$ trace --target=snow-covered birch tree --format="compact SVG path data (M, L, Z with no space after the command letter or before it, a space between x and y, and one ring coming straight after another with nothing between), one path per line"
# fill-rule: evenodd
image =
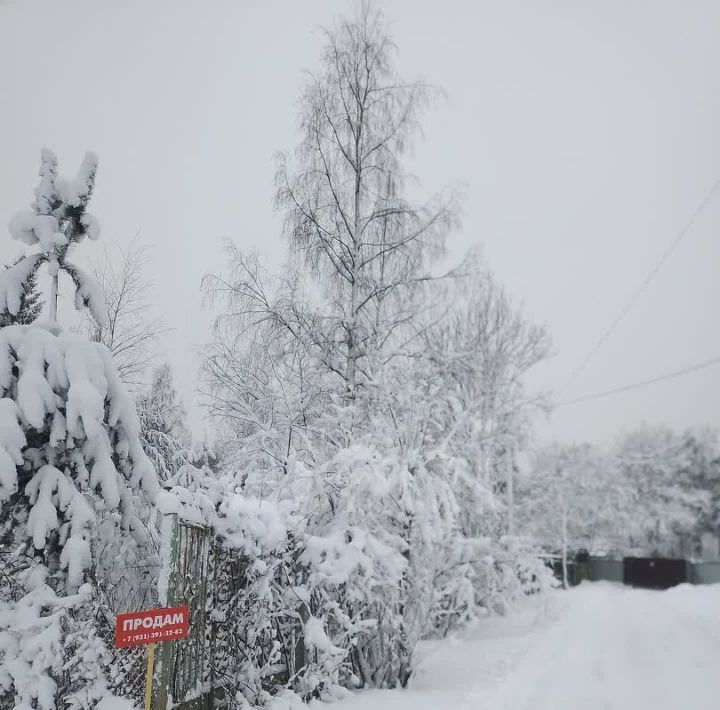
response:
M340 553L351 554L350 540L363 540L377 572L393 569L392 577L363 582L364 595L350 591L341 606L345 621L337 619L337 595L314 566L320 561L307 551L310 578L323 588L321 606L308 608L300 615L318 615L341 651L327 661L351 669L368 685L405 684L411 673L413 646L428 628L433 574L413 574L412 565L422 561L421 541L431 542L426 523L443 498L452 495L446 484L422 464L422 418L393 418L393 405L408 406L414 397L428 396L429 391L411 364L428 323L420 317L427 303L425 290L440 277L433 269L454 218L454 196L438 196L419 206L406 199L401 159L417 131L417 119L433 93L425 83L404 81L394 70L394 48L380 14L363 5L353 19L341 20L327 35L320 69L309 78L301 100L301 142L294 154L280 158L277 176L277 205L284 213L289 265L284 278L270 278L253 257L232 249L230 274L205 279L208 293L227 297L230 316L221 318L206 363L212 410L241 437L233 448L243 459L243 484L256 495L285 496L308 507L307 546L330 545ZM347 619L382 618L375 631L349 632ZM409 391L399 392L387 385L404 370ZM352 564L343 580L332 583L344 589L351 579ZM361 499L374 502L365 513L357 505ZM424 405L417 410L427 417L433 408ZM372 594L372 583L387 594ZM378 477L392 483L377 486ZM417 593L428 598L420 604Z
M443 249L448 228L455 220L454 195L437 195L421 205L412 204L404 194L406 177L401 160L417 135L419 115L436 92L422 81L406 81L394 68L395 49L380 13L363 3L353 19L342 19L327 35L320 69L311 74L301 99L300 119L303 139L293 155L280 158L277 176L277 204L284 212L289 249L301 256L314 277L321 280L326 298L333 304L315 337L321 337L327 363L342 381L350 401L354 399L358 388L372 378L372 351L382 348L412 315L414 288L434 277L430 265Z
M475 594L473 560L491 558L487 547L471 546L465 531L477 529L471 502L458 500L460 479L472 480L469 466L489 444L474 428L473 420L486 405L488 436L500 448L503 436L517 443L523 419L520 378L543 353L544 340L509 309L500 344L483 362L482 348L491 349L492 328L464 326L465 312L452 306L471 276L467 268L440 269L447 234L456 221L452 192L415 205L408 197L402 159L416 135L420 114L434 93L428 84L404 81L394 70L394 49L381 16L364 4L354 18L342 20L328 33L319 71L310 75L301 100L301 142L294 153L279 160L276 200L285 217L287 263L282 276L269 273L255 256L228 245L228 270L204 279L208 300L224 305L206 353L204 372L207 403L220 432L224 487L278 506L296 522L282 558L270 564L293 590L292 623L282 630L284 638L297 638L287 655L293 686L306 697L325 694L333 685L404 686L412 675L415 646L424 635L442 632L470 617L488 594ZM486 403L483 385L473 383L470 403L461 378L491 375L484 369L496 358L498 405ZM507 580L492 576L493 594L501 595ZM496 491L487 484L487 508L497 507ZM451 317L454 324L442 331L440 324ZM463 358L455 348L473 348Z
M446 428L446 444L465 460L469 477L461 477L459 493L466 506L466 519L462 525L468 535L487 534L503 521L489 509L484 516L476 514L494 494L498 494L503 511L507 512L508 478L516 466L515 453L526 447L532 424L532 416L547 406L546 397L527 388L525 379L529 371L549 355L550 341L546 329L531 323L513 303L475 249L468 254L458 270L464 278L452 280L442 302L443 316L424 335L424 347L437 367L443 371L445 400L449 406L442 418Z
M570 446L550 445L536 453L531 471L519 481L519 513L522 533L531 536L541 549L560 558L562 568L563 586L568 587L567 568L570 554L574 555L581 547L591 550L597 545L607 545L606 535L609 526L603 520L608 508L618 501L612 488L605 490L608 479L602 474L606 470L606 461L589 446ZM622 511L616 510L618 517Z
M112 354L121 377L125 383L135 388L146 382L146 375L156 355L155 348L159 339L166 330L161 318L153 317L151 303L151 282L147 275L147 271L150 258L150 249L138 242L136 237L126 249L119 248L111 252L106 251L102 259L95 263L92 269L93 275L104 295L107 305L107 318L98 320L88 313L87 325L90 338L107 346Z

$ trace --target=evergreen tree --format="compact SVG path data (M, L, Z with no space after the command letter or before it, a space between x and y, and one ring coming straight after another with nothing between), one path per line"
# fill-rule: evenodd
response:
M95 589L98 549L123 550L126 555L145 540L138 510L151 504L158 489L156 474L141 445L139 422L132 398L121 381L111 355L104 345L91 342L81 334L62 331L55 322L48 325L9 325L0 330L0 534L4 568L0 586L0 700L16 707L55 710L61 698L66 707L93 708L106 688L101 666L108 650L92 625L97 615L89 611L99 600ZM63 181L57 174L53 154L43 152L42 182L36 193L35 211L13 221L14 235L40 245L39 253L26 257L0 275L0 301L15 318L20 312L23 284L44 260L77 276L77 272L65 259L69 247L89 229L97 234L97 226L85 211L95 173L95 160L86 160L79 181ZM84 301L87 283L78 276L79 301ZM103 299L94 294L90 300L97 306Z
M171 370L168 364L163 364L155 370L149 390L139 397L137 403L143 448L153 464L161 480L166 481L170 480L183 464L190 462L189 437L184 422L185 412L174 384Z

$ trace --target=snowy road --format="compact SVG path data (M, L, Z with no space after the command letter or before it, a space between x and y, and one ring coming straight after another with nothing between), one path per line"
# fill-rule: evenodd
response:
M407 691L370 691L358 693L332 706L335 710L686 710L717 710L720 706L720 587L679 587L666 592L638 590L607 584L587 584L569 593L556 592L548 601L546 611L536 604L512 618L488 620L466 638L423 647L424 657L412 688Z

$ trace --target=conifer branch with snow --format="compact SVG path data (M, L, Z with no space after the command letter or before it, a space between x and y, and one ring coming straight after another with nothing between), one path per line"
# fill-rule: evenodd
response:
M40 292L38 291L37 276L37 270L33 268L25 280L20 283L20 294L19 305L15 314L11 313L7 308L2 312L0 312L0 327L7 325L20 324L29 324L38 319L44 305ZM6 265L6 271L18 265L25 259L22 255L15 259L12 265ZM22 272L18 272L17 277L22 278Z

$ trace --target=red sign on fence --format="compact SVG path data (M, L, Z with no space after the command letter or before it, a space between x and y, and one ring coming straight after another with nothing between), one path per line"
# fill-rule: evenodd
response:
M188 605L119 614L116 616L115 631L115 646L119 648L134 646L186 638L189 634Z

